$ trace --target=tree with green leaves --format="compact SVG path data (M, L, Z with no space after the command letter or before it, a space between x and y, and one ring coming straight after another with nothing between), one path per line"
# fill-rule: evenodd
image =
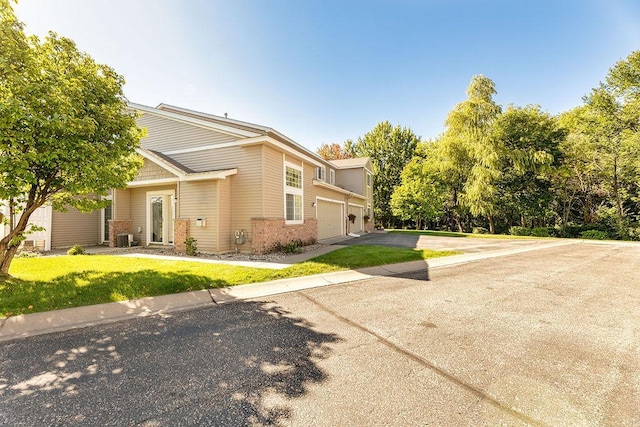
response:
M51 33L42 41L33 36L27 37L8 0L0 0L0 130L0 200L9 211L9 216L1 219L10 230L0 241L0 275L6 275L21 242L33 228L28 222L33 211L46 204L52 204L55 209L62 210L71 205L85 212L105 205L96 196L105 195L109 189L124 187L134 176L141 162L135 151L143 132L136 126L136 114L128 109L122 90L124 79L108 66L98 64L87 54L79 51L73 41Z
M372 163L373 173L374 216L389 228L393 224L395 218L391 206L391 197L395 187L401 184L401 173L405 166L412 158L420 138L413 133L409 127L392 126L387 120L378 124L369 132L359 139L354 146L355 154L360 157L369 157Z
M443 214L446 195L445 189L442 183L438 168L429 152L433 149L433 143L428 143L419 143L416 150L416 154L403 170L401 176L401 184L395 188L391 198L391 206L393 214L403 220L413 220L419 229L427 221L435 219Z
M467 99L454 107L447 117L445 134L437 141L436 155L440 158L440 168L449 189L449 204L459 232L464 231L461 220L463 212L468 209L474 215L486 216L489 222L491 233L495 232L493 220L496 208L497 196L495 183L499 175L499 154L490 135L492 125L501 112L501 107L492 99L496 93L494 81L484 76L476 75L472 79L467 90Z
M502 209L515 211L520 218L522 227L526 227L528 218L539 219L543 224L553 199L552 184L553 176L562 163L560 145L567 134L559 125L556 118L541 110L539 106L514 107L510 105L493 123L491 137L499 153L499 175L496 184Z
M589 141L596 156L595 163L602 172L607 191L610 196L608 201L615 214L617 232L622 239L629 238L629 209L637 211L637 206L632 199L632 195L638 192L640 144L640 51L635 51L624 60L619 61L610 69L605 81L584 98L585 104L571 130Z

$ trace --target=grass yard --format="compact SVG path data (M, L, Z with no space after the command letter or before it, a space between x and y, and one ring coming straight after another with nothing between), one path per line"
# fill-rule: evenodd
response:
M464 233L444 231L426 230L412 230L390 229L389 228L388 233L401 233L432 236L466 238L476 238L499 239L549 239L554 237L521 236L498 234L480 234Z
M374 246L357 245L340 249L299 264L280 270L241 267L222 264L210 264L195 262L122 257L111 255L90 255L17 258L13 261L10 271L11 277L0 280L0 316L7 316L45 311L189 291L222 287L316 274L347 269L351 269L453 255L459 252L420 250Z

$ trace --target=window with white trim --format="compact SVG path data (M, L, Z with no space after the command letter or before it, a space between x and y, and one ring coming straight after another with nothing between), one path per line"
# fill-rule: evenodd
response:
M367 187L370 187L371 185L371 174L367 172L366 177L366 183Z
M287 223L302 223L303 219L303 197L302 174L302 169L298 166L287 163L285 166L285 219Z
M330 169L330 175L329 182L331 185L335 185L335 171L332 169Z
M320 180L321 181L325 181L325 167L321 166L317 166L319 167L316 167L316 179Z

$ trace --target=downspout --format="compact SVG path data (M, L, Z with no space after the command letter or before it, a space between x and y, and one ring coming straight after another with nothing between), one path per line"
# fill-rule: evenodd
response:
M346 226L345 231L346 229L346 235L350 235L349 214L349 205L348 200L352 197L352 193L349 193L345 198L346 211L345 216Z

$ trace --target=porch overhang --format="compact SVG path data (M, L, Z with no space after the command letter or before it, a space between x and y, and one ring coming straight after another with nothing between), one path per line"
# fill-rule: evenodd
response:
M214 171L184 174L176 177L155 179L149 180L131 181L127 183L127 187L131 188L153 186L189 181L200 181L223 180L230 176L237 174L238 168L232 168L234 169L229 169Z

